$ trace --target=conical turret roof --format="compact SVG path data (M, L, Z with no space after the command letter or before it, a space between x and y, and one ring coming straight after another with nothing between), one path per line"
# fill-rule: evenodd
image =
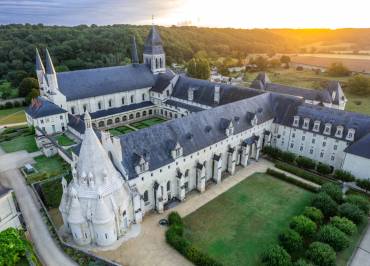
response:
M97 203L95 212L93 218L93 223L98 224L104 224L109 222L113 220L114 218L114 216L111 210L110 211L104 201L103 197L100 195Z
M85 218L83 217L82 212L81 206L77 196L77 192L72 187L71 192L72 200L71 205L69 210L69 214L67 219L68 221L68 223L77 224L81 224L86 222Z

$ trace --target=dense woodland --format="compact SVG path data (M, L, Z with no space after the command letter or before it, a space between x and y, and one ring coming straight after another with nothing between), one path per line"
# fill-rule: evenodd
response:
M130 62L130 36L135 35L137 40L140 55L143 48L143 43L149 30L149 26L119 25L108 26L84 25L72 27L33 25L6 25L0 26L0 80L7 80L11 82L13 87L17 87L24 77L34 76L35 47L39 47L43 57L43 47L48 47L52 55L58 71L73 70L122 64ZM320 41L331 43L352 42L359 49L366 49L370 41L370 29L316 30L271 30L257 29L253 30L201 28L191 27L161 27L160 32L165 44L168 64L175 62L180 63L189 61L197 52L201 52L211 58L225 57L242 58L251 53L298 52L306 45Z

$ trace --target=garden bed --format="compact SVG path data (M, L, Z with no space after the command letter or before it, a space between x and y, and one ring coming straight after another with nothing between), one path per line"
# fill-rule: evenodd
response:
M137 122L131 124L131 126L136 128L139 129L145 128L148 127L165 122L167 120L165 120L161 118L153 117L155 118L152 118Z

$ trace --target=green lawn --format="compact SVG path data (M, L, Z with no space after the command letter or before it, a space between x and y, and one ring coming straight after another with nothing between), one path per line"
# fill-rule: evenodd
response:
M165 119L154 117L156 118L152 118L137 122L136 122L130 125L138 129L140 129L152 126L166 121L167 120L163 120Z
M20 107L16 108L6 109L0 110L0 125L10 124L15 123L26 122L26 119L24 111L24 107Z
M43 180L47 178L57 176L62 174L70 170L70 168L69 164L64 161L61 157L57 155L50 157L49 158L43 155L42 155L34 158L35 162L36 163L32 166L38 171L35 173L31 174L27 176L27 181L30 183L37 181Z
M64 134L62 134L58 136L57 135L56 139L59 145L64 146L69 146L75 144L75 142L67 136Z
M212 257L226 265L260 265L260 254L270 245L277 243L277 236L287 227L292 216L300 214L309 203L313 194L307 191L293 185L264 174L256 173L194 212L184 218L186 227L185 236L198 248L202 251L207 253Z
M16 151L25 150L28 152L34 152L38 150L35 140L34 135L30 135L24 136L23 135L14 138L8 141L4 141L0 143L1 148L7 153L16 152Z
M108 131L110 132L112 136L118 136L126 134L134 131L134 129L132 129L126 126L122 126L117 128L111 129Z

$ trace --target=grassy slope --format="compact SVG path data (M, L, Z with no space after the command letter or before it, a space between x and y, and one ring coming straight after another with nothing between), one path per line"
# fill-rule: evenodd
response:
M17 107L19 108L15 108L0 110L0 125L2 125L14 123L26 122L26 119L24 111L24 107Z
M278 234L288 226L290 218L295 215L301 213L312 197L311 193L288 183L273 178L264 174L255 174L229 190L185 218L185 224L190 230L186 232L186 235L196 247L208 253L213 257L227 265L258 265L261 253L270 245L276 243Z

